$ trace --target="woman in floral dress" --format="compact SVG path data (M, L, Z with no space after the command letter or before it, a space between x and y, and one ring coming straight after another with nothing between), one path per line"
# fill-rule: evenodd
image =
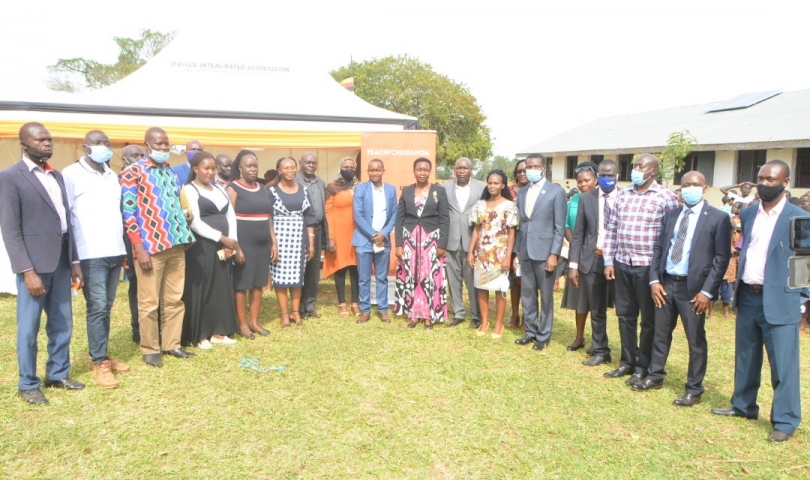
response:
M469 251L467 261L474 270L474 280L481 317L481 325L477 332L478 337L485 335L489 326L489 291L496 291L496 323L491 338L500 338L504 330L503 319L506 302L506 296L510 286L509 273L515 238L515 231L519 221L517 207L511 195L506 174L501 170L492 170L487 177L487 187L471 212L470 223L474 228L471 239L472 247Z

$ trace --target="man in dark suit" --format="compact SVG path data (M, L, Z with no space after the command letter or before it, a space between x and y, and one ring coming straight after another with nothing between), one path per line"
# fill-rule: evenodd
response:
M674 405L690 407L700 402L708 357L705 327L705 315L711 302L716 298L730 259L731 225L728 214L711 206L702 199L706 189L705 177L699 172L691 171L683 175L681 182L681 191L684 201L683 207L669 211L664 215L662 228L654 248L650 274L650 285L653 301L657 308L655 312L655 329L651 359L647 377L631 388L638 391L660 389L666 376L665 366L672 342L672 334L680 314L689 347L689 363L685 394L674 401Z
M19 369L18 393L28 404L45 404L47 400L40 390L40 380L36 373L37 339L42 311L46 312L46 330L48 338L45 386L76 390L83 389L84 385L68 377L71 368L69 348L72 332L72 318L70 284L79 289L84 281L69 216L69 205L62 176L47 163L53 153L53 138L43 124L32 122L22 126L18 133L24 154L21 161L0 172L0 218L3 239L13 270L17 275L17 353Z
M301 296L299 308L299 314L301 318L319 318L316 307L319 283L321 279L321 252L328 247L329 232L325 214L326 184L324 180L317 176L318 160L316 155L311 152L306 152L300 158L300 168L295 178L296 182L307 188L311 207L314 212L317 222L314 227L314 255L306 262L303 287L301 289Z
M772 160L759 169L756 188L761 202L756 208L746 208L740 214L744 242L740 255L734 302L737 309L735 352L735 382L730 409L712 409L714 414L754 419L758 418L759 408L756 402L760 384L764 345L768 355L774 392L770 419L773 430L767 439L777 442L788 440L801 422L801 401L799 389L799 355L800 289L790 289L785 282L789 275L788 260L792 253L789 247L789 220L793 217L808 217L805 211L787 201L784 191L790 182L790 167L782 160Z
M546 180L545 176L546 162L542 154L534 153L526 158L526 173L531 185L518 191L517 203L520 220L516 249L520 263L521 277L521 301L525 314L525 335L514 342L519 345L526 345L534 341L533 349L539 351L544 349L548 346L551 334L553 317L553 290L556 279L554 274L562 247L565 227L566 207L566 194L563 188ZM542 311L538 320L538 289L540 293Z
M606 329L607 317L608 283L604 275L604 261L602 253L606 232L607 214L613 207L617 194L618 166L614 160L606 159L599 164L598 176L599 188L581 195L571 246L569 250L569 276L574 286L581 289L579 294L588 296L591 312L593 357L583 361L583 365L594 366L612 362Z
M454 318L447 326L455 326L463 322L466 316L466 311L463 299L463 284L466 284L470 301L471 321L471 329L480 327L480 316L474 286L473 269L468 265L466 260L470 246L472 227L469 222L470 214L477 201L481 199L485 184L472 178L472 163L468 158L462 157L455 162L455 178L443 184L447 194L449 207L450 225L448 244L446 257L449 288Z
M186 150L185 150L188 161L176 167L171 167L177 177L178 183L181 187L186 184L190 171L190 161L196 153L203 151L203 145L197 140L190 140L186 145Z
M358 268L359 306L361 313L356 323L366 323L370 318L371 311L370 296L370 288L373 264L376 277L376 297L378 313L382 322L390 323L388 312L388 273L390 262L391 245L390 236L396 222L397 200L395 187L382 181L385 169L382 160L374 159L367 164L369 181L358 184L354 189L353 210L356 227L352 237L352 244L356 249Z

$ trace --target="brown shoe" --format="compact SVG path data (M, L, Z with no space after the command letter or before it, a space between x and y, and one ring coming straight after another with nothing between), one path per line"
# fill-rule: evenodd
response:
M119 383L112 373L110 360L106 360L104 361L93 364L93 377L97 385L101 388L105 388L109 389L118 387Z
M380 320L385 323L391 323L391 321L387 312L384 312L380 314Z
M126 364L114 358L109 357L109 359L111 366L110 368L113 373L117 374L121 374L130 372L130 367ZM89 369L92 373L94 370L94 365L95 364L91 363Z
M360 324L368 322L370 318L370 314L368 313L361 313L358 317L357 322L355 323Z

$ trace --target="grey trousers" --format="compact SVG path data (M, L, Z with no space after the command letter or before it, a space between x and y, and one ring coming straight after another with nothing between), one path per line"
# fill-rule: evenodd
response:
M480 321L480 315L474 286L473 269L467 263L467 252L460 250L446 252L446 262L447 272L453 317L456 319L466 319L466 311L463 299L463 295L462 280L466 285L470 303L470 309L473 321Z

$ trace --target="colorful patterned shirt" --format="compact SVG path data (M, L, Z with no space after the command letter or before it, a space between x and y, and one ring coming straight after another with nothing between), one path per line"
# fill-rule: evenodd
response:
M614 261L633 266L650 266L654 247L661 227L664 214L668 211L678 208L677 195L654 181L644 193L639 193L633 185L626 187L619 192L609 216L603 253L605 266L613 266Z
M143 244L144 248L150 255L165 251L177 245L194 242L195 239L183 215L179 197L180 193L176 175L168 164L158 164L150 158L145 158L125 168L120 175L122 199L122 213L125 230L132 244Z

